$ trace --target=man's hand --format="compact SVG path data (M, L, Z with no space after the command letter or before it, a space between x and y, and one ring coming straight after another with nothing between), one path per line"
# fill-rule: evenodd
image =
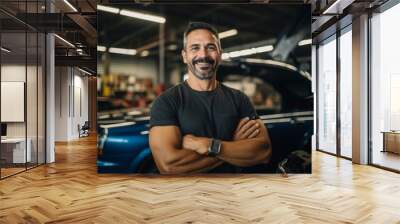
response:
M241 119L234 133L233 141L241 140L245 139L252 138L256 137L259 133L260 131L260 127L259 123L255 120L251 120L248 117Z
M240 140L252 138L256 137L260 132L260 127L259 123L255 120L251 120L247 117L242 119L241 119L235 131L233 140L235 141ZM182 143L182 147L186 149L192 150L202 155L207 155L211 140L209 138L201 137L197 137L193 135L189 134L183 137Z
M192 173L207 172L222 164L223 162L216 158L202 155L193 150L182 148L182 136L179 127L175 126L155 126L150 129L149 134L149 142L154 159L155 162L161 174L185 174Z
M239 140L229 141L222 141L221 146L220 154L216 157L235 166L246 167L267 163L271 160L272 150L271 143L268 132L262 120L258 119L254 121L259 125L252 125L258 127L259 131L256 137L248 138L252 134L236 135L244 137L248 136L247 138ZM243 133L250 132L255 129L250 128L251 121L247 121L245 126L244 124L237 133L242 133L246 126L248 130Z
M186 149L192 150L202 155L207 155L209 146L210 146L210 141L212 141L208 138L202 137L198 137L189 134L184 136L182 142L182 147Z

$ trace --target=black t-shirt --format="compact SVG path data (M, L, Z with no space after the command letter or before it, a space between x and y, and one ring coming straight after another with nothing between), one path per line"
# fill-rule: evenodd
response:
M238 90L230 88L222 84L218 83L217 88L211 91L197 91L193 89L185 82L171 88L166 91L155 100L152 106L150 114L150 128L154 126L160 126L173 125L178 126L183 136L187 134L192 134L196 136L203 137L214 138L228 141L232 140L234 132L240 120L245 117L254 118L258 118L254 108L249 99L245 94ZM217 168L213 172L235 172L234 167L226 164Z

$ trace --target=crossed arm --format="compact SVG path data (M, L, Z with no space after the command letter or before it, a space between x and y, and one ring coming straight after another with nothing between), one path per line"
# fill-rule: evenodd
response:
M178 127L174 126L158 126L151 128L149 136L150 146L157 166L162 174L177 174L206 172L220 165L225 161L234 165L243 167L256 165L262 163L268 163L271 156L271 146L268 133L265 127L260 120L254 120L242 119L237 128L234 135L233 141L223 141L221 147L221 153L216 157L211 157L207 156L208 149L211 139L203 137L198 137L191 135L182 136Z

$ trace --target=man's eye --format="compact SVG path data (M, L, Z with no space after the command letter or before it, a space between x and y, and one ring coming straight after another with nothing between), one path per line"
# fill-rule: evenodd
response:
M191 49L192 51L199 50L199 47L192 47Z
M208 49L211 50L216 50L216 47L211 45L212 46L208 46Z

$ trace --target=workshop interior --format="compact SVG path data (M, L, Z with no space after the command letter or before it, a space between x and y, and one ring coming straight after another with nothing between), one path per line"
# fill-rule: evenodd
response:
M262 122L268 130L272 146L272 158L268 164L237 168L239 173L279 173L285 166L288 172L311 173L311 137L313 133L313 96L311 84L311 5L275 5L253 4L240 5L216 4L98 4L98 11L98 95L98 172L103 173L113 172L132 173L159 173L155 164L149 144L149 129L150 109L155 99L165 91L185 81L188 77L188 69L182 58L183 38L184 32L190 22L204 22L216 27L223 51L221 63L216 73L217 80L229 87L243 92L249 98Z

